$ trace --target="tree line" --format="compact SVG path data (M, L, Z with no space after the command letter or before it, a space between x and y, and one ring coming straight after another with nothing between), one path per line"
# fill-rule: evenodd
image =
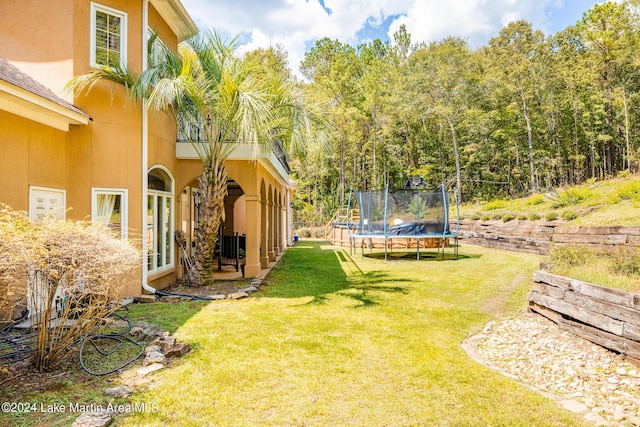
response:
M296 207L299 220L326 221L348 197L349 189L372 189L403 186L408 177L421 176L434 186L443 183L457 190L462 200L515 197L564 185L581 183L591 178L599 179L640 170L640 77L640 57L637 53L640 42L640 0L627 0L621 3L604 2L585 12L581 20L554 35L546 35L526 21L511 22L482 48L471 49L466 40L452 36L432 43L412 43L411 36L403 26L394 34L393 43L376 40L355 47L329 38L320 39L306 54L299 68L308 81L303 84L307 98L324 104L332 125L327 137L318 137L316 142L291 154L295 178L299 185Z

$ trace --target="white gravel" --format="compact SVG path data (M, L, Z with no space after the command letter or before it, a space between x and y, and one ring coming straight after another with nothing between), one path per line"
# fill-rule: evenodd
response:
M552 398L567 409L583 414L586 419L597 425L612 426L640 426L640 368L625 360L619 355L565 331L561 330L556 324L536 314L529 313L520 317L489 323L482 332L465 341L463 345L469 354L480 362Z

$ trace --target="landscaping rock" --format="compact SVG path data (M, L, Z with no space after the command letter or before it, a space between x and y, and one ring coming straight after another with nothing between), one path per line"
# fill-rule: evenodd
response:
M118 386L120 387L109 388L105 390L105 394L108 396L116 397L125 398L131 395L133 392L129 387L125 386Z
M163 330L159 326L149 324L145 324L143 327L139 326L132 326L129 332L131 336L135 337L138 342L151 340L169 333Z
M167 350L176 344L176 338L173 336L163 336L152 341L147 348L152 345L161 347L161 352L166 353Z
M72 425L72 427L103 427L107 426L111 423L113 419L111 414L106 412L87 412L79 416Z
M166 358L164 354L158 351L153 351L146 353L146 356L143 362L143 367L146 367L153 364L161 364L165 365L167 361L166 362Z
M240 299L245 298L249 296L248 293L239 291L229 294L227 297L227 299Z
M258 288L254 286L250 286L248 287L240 290L237 292L243 292L249 294L258 290Z
M162 353L162 349L160 345L155 344L151 343L145 349L145 354L147 355L151 353Z
M564 408L576 413L582 413L587 412L589 408L585 405L575 400L564 400L559 402Z
M143 295L136 295L133 297L135 302L142 303L152 303L156 302L156 296L154 295L147 295L141 294Z
M213 294L215 295L210 295L203 297L209 300L222 300L227 298L226 295L222 294Z
M586 413L584 417L587 421L591 422L597 426L607 426L611 425L610 423L605 420L602 416L594 412Z
M262 285L262 280L260 279L253 279L251 282L251 286L253 286L258 287Z
M131 324L132 328L137 327L142 329L148 326L148 323L144 321L138 321L134 323Z
M181 298L180 296L175 295L172 295L168 296L162 296L159 300L160 302L167 303L176 303L180 302Z
M152 340L156 338L156 337L160 337L166 334L168 335L168 332L155 325L148 324L147 326L143 328L143 339L150 339Z
M144 377L153 372L163 369L166 366L160 363L155 363L148 366L138 369L138 374L140 377Z
M553 398L565 408L581 414L593 424L608 426L640 426L640 377L636 368L621 356L565 331L552 322L538 315L530 314L517 318L508 319L487 325L482 332L465 341L463 345L471 357L508 376L531 386L542 393Z
M168 358L172 358L181 357L185 355L190 352L190 345L187 343L180 343L173 346L166 350L164 354Z
M138 340L139 341L140 341L139 336L140 338L143 334L143 328L138 326L134 326L130 329L129 334Z

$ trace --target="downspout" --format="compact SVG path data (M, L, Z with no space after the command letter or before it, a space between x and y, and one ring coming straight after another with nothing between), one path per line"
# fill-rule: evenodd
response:
M147 210L145 207L147 203L148 188L148 112L146 100L143 97L141 105L141 128L142 126L141 139L142 150L141 157L141 182L142 185L141 190L142 197L141 204L141 211L142 253L142 288L152 294L156 294L156 289L148 285L148 253L147 230L148 226L147 221ZM148 64L148 0L143 0L142 3L142 66L142 72L146 71Z

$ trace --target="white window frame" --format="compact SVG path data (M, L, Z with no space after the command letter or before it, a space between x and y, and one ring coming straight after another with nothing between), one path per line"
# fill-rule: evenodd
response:
M41 191L46 192L55 193L59 195L62 194L62 206L58 210L59 212L52 213L57 219L66 220L66 190L64 189L50 187L36 186L29 186L29 218L33 220L39 219L36 213L36 206L32 203L33 199L33 195L34 191ZM50 215L51 213L47 214Z
M156 274L174 268L175 248L174 236L175 228L175 216L174 193L175 179L169 170L165 167L161 165L155 165L148 170L148 174L155 169L159 169L166 173L171 181L171 192L166 191L147 189L147 202L146 211L149 212L148 199L153 198L152 206L153 218L153 226L152 230L153 236L152 242L148 243L148 255L151 259L151 265L149 265L149 259L146 260L147 264L147 270L149 274ZM168 233L161 232L161 224L167 223L164 208L160 216L156 212L159 197L163 201L162 205L165 206L169 203L169 216L168 220L169 228ZM158 259L156 249L158 246L158 237L161 241L160 265ZM170 252L167 254L167 246ZM161 221L155 219L159 217ZM166 261L168 257L168 264Z
M98 195L117 195L121 196L121 201L120 205L121 211L121 239L126 240L128 237L128 189L118 188L110 188L92 187L91 206L91 215L92 221L97 222L98 220L98 205L97 201Z
M158 35L154 41L151 47L151 51L147 58L148 66L155 65L159 63L162 58L162 54L163 50L166 46L162 39ZM147 27L147 32L149 39L153 34L154 32L151 27Z
M120 66L124 68L126 66L127 50L127 13L97 3L91 2L90 33L90 63L93 68L101 68L105 66L96 62L96 16L97 12L101 12L121 18L120 41Z

